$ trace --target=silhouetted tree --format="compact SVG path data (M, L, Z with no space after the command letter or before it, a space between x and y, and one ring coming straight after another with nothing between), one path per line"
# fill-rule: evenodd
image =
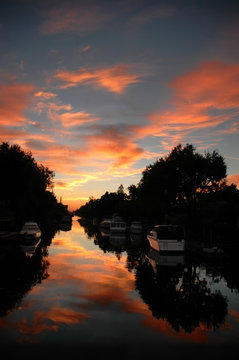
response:
M8 209L8 212L11 213L15 220L15 223L18 227L22 225L22 222L30 218L40 221L56 215L58 204L55 196L52 191L53 187L53 181L54 173L46 167L36 162L31 153L23 150L17 145L10 145L7 143L2 143L0 146L0 167L1 171L0 184L0 208Z
M136 185L132 185L134 184L130 185L128 188L129 194L129 200L134 201L138 200L137 199L138 191L138 187L137 189Z
M199 198L219 190L224 184L224 180L226 176L226 166L223 157L214 151L205 155L197 153L193 145L187 144L184 148L180 143L172 150L168 156L161 158L152 165L148 166L143 173L142 179L139 184L139 189L142 205L153 212L163 212L170 206L185 206L190 209L194 208L196 203Z
M116 192L107 192L98 199L92 199L78 210L75 214L85 217L107 217L116 212L123 216L130 221L132 220L146 217L145 220L154 221L157 219L164 219L165 214L173 213L176 221L186 221L185 213L189 214L191 222L196 209L200 207L202 211L206 214L205 207L209 212L212 207L218 209L217 213L213 211L216 216L209 218L213 221L219 219L220 212L224 216L222 206L218 206L217 201L228 203L226 209L228 216L234 223L237 221L239 210L239 191L234 184L229 186L226 183L226 165L223 157L217 151L209 152L202 154L198 153L193 145L187 144L184 148L180 143L166 156L161 158L154 163L146 167L142 174L142 178L137 186L132 184L128 187L129 195L125 194L123 185L120 185ZM214 207L208 205L210 201Z

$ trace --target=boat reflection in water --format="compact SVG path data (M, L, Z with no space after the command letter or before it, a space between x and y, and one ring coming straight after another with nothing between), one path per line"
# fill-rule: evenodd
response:
M130 233L130 240L131 244L135 246L139 246L142 243L143 239L143 235L141 234L134 233Z
M10 250L7 256L1 258L0 317L0 336L1 354L4 349L16 358L28 359L33 356L40 359L48 359L63 355L70 359L79 355L89 357L94 355L120 359L146 359L150 355L162 358L174 359L179 355L188 360L187 353L196 360L208 355L208 351L219 360L221 353L231 360L238 349L239 321L239 298L238 263L237 259L219 263L218 267L211 263L204 263L188 254L163 254L150 248L146 236L132 238L130 233L124 232L102 236L100 227L94 226L92 222L79 222L74 218L71 231L59 231L45 249L42 245L32 258L12 256Z
M36 250L40 244L41 240L41 231L37 223L32 221L29 221L24 224L19 234L20 240L20 250L28 257L32 257L35 253Z
M119 249L123 250L124 246L126 243L126 237L125 233L117 232L113 231L115 232L111 232L109 236L109 241L112 246L118 249Z
M181 266L185 264L185 255L183 254L174 254L166 253L168 254L163 254L151 248L147 255L147 257L152 267L155 274L157 273L157 266L161 266L174 267Z

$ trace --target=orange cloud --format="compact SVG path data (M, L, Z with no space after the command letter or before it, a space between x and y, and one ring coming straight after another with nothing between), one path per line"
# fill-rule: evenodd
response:
M34 122L28 121L25 127L23 128L14 129L6 127L1 127L0 125L0 142L8 141L9 142L16 143L21 146L25 149L31 151L40 150L45 148L47 143L49 147L51 145L54 143L54 139L50 135L43 133L32 133L27 131L26 128L29 123L30 126L37 127L38 129L38 124Z
M216 136L238 132L239 94L239 64L227 64L220 62L205 62L197 69L188 72L176 78L168 84L173 91L173 95L171 105L172 109L151 113L147 115L149 123L143 126L133 126L135 137L141 139L150 136L159 136L163 138L162 144L167 150L179 142L181 142L192 133L201 129L214 128L214 133ZM226 124L227 128L221 129L216 128L221 124Z
M134 162L142 157L144 150L135 144L132 140L132 134L118 130L117 128L109 127L97 127L98 132L94 134L85 136L91 149L94 149L94 153L101 154L101 159L103 155L104 156L109 159L114 159L113 167L127 167Z
M98 180L108 178L115 175L120 176L125 176L125 173L122 173L122 169L129 168L130 165L141 158L142 156L149 157L149 154L133 142L131 132L123 129L120 130L116 127L95 125L87 128L88 134L82 136L82 145L65 145L54 139L54 135L44 138L44 136L38 138L30 135L23 141L23 145L30 150L34 151L34 155L48 167L68 176L77 176L77 180L63 180L64 188L67 181L69 189L91 180ZM58 116L66 126L80 125L80 121L96 121L97 119L86 113L63 113L62 115L54 115L54 119ZM90 173L82 172L76 169L83 165L90 167L94 167ZM65 140L69 139L72 143L72 134L64 133L62 139ZM133 169L128 174L134 175L140 171ZM57 186L62 188L62 183ZM74 138L78 139L76 133ZM57 132L59 138L60 134Z
M77 71L66 71L60 70L55 73L54 78L64 83L63 85L60 85L60 88L64 88L73 87L77 86L82 83L85 84L91 84L97 87L106 89L111 92L122 94L129 85L137 83L141 81L140 79L143 75L139 75L130 73L131 66L126 64L120 64L109 68L100 68L93 70L84 69L80 69Z
M179 125L183 128L191 130L200 128L215 127L222 123L226 122L234 118L229 111L234 109L234 113L238 114L239 104L239 85L238 81L239 75L239 64L227 64L220 62L207 62L202 64L199 68L177 77L168 85L173 89L174 95L172 102L176 107L176 110L162 113L154 119L152 114L152 119L156 121L163 122L168 121L171 126ZM219 110L225 110L222 112Z
M58 104L53 102L49 102L39 101L35 106L35 108L38 113L41 113L46 110L48 118L53 121L59 120L59 112L65 110L69 111L73 109L72 108L70 104Z
M208 110L212 108L220 109L239 108L239 64L227 64L218 61L204 62L197 70L190 71L187 73L174 79L169 85L174 91L175 98L174 99L175 103L182 106L182 103L190 105L198 111L202 109Z
M149 119L156 123L164 125L168 123L173 128L178 125L183 128L190 129L216 126L224 122L229 120L232 116L227 113L220 114L213 114L212 110L239 109L239 85L238 81L239 75L239 64L226 64L219 62L206 62L197 69L177 77L169 85L173 90L174 96L171 103L176 106L176 109L162 112L158 114L153 114L149 115Z
M76 175L76 171L73 170L75 166L79 165L79 156L85 153L79 149L76 149L70 146L65 145L54 142L56 141L51 142L47 141L42 141L39 147L37 142L32 141L30 144L26 142L26 145L29 150L34 149L34 156L42 162L51 169L57 172L69 175L73 174Z
M53 98L57 96L55 93L44 91L39 91L34 94L34 96L38 98L40 98L38 97L42 98L46 100Z
M84 111L74 112L72 110L72 106L69 104L63 104L59 102L48 102L40 101L36 103L35 108L38 113L43 113L41 112L46 111L48 118L53 121L60 121L64 127L68 128L81 125L86 123L93 122L100 120L101 119L91 114ZM48 100L56 94L45 92L39 92L35 94L36 97L40 97L44 100Z
M101 119L83 111L80 112L67 112L63 113L58 116L60 121L62 122L63 126L67 127L72 127L80 125L91 122L95 122Z
M34 91L34 86L30 84L15 83L11 84L0 84L0 125L7 126L22 126L26 121L25 111L31 103L33 91Z
M16 138L20 138L24 137L26 133L25 130L17 130L9 129L8 127L4 127L0 126L0 141L2 142L6 141L15 140Z

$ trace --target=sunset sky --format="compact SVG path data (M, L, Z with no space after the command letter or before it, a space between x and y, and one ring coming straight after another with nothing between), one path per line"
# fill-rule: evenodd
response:
M121 183L126 188L131 184L137 184L145 167L168 153L177 144L192 143L201 152L217 150L225 158L228 170L229 180L239 185L239 1L200 1L100 0L74 1L46 0L0 0L0 140L18 144L25 150L30 150L37 161L55 171L55 193L71 210L77 208L91 196L99 197L106 191L116 191Z

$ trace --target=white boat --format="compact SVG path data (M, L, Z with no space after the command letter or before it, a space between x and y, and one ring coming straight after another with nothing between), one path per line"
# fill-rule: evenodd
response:
M142 224L140 221L133 221L130 226L130 232L134 234L141 234L143 229Z
M41 235L41 231L37 223L32 221L29 221L24 224L21 231L20 232L20 236L26 239L32 240L39 239L40 239Z
M151 230L147 236L147 238L149 242L151 247L156 250L162 252L183 252L185 249L185 244L183 227L178 225L155 225L153 229Z
M113 232L125 232L126 230L126 222L120 217L115 217L111 220L110 225L110 231Z

